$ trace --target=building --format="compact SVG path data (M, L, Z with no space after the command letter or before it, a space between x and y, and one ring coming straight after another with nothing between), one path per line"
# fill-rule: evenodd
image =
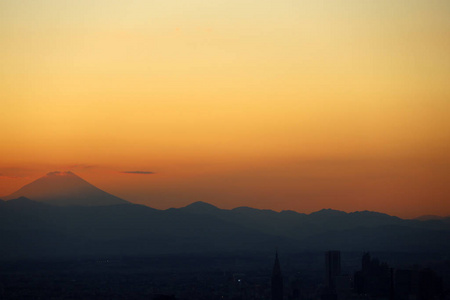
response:
M382 263L377 259L372 259L369 253L364 253L362 260L362 270L355 272L355 289L358 294L370 295L376 297L388 297L392 292L392 280L393 280L390 267L386 263Z
M416 299L424 300L443 299L443 279L430 269L416 269L411 269L413 270L400 269L395 271L395 299L401 300Z
M273 269L271 281L271 288L272 300L283 300L283 281L279 260L278 256L278 252L277 250Z
M331 292L336 292L336 280L337 276L341 275L341 262L340 251L327 251L325 254L325 266L326 270L325 279L325 283L326 289L327 289Z

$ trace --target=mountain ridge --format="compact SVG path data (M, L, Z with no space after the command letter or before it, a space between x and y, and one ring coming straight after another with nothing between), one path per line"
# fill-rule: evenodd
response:
M407 251L450 252L450 223L448 219L436 220L424 220L404 219L379 212L365 211L346 212L328 208L307 214L290 210L278 212L270 209L260 209L243 206L230 209L221 209L210 203L198 201L182 207L161 210L129 202L102 191L71 172L52 172L13 193L11 197L25 191L27 195L0 202L0 258L59 257L71 257L105 255L142 255L176 253L215 253L248 251L253 253L278 246L288 251L322 251L332 248L350 251L361 251L374 248L379 251ZM107 199L97 199L96 194Z
M0 257L7 258L70 256L115 255L144 255L170 253L217 253L246 251L253 252L272 250L276 246L290 252L305 251L322 251L333 248L351 251L363 251L367 249L375 249L379 251L420 251L445 253L450 251L450 224L439 221L404 220L396 217L378 219L378 213L369 218L363 213L344 213L338 218L324 218L319 215L269 211L253 209L249 210L223 210L212 205L201 203L200 207L214 208L212 212L194 213L181 209L158 210L147 206L130 203L105 206L57 206L22 198L7 201L0 205Z

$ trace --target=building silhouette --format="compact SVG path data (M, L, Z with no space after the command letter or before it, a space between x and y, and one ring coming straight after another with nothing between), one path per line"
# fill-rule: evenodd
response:
M430 269L421 269L417 268L412 270L404 269L395 270L395 299L401 300L416 299L422 300L445 299L443 293L443 279Z
M326 251L325 254L325 288L322 293L321 298L323 300L334 300L338 299L337 294L337 282L339 277L341 273L341 264L340 251Z
M366 294L371 295L377 297L388 297L392 292L392 273L390 267L386 263L382 263L377 259L372 259L369 253L364 253L362 260L362 270L355 272L355 289L358 294Z
M327 289L331 292L335 292L336 290L336 279L341 273L341 262L340 251L327 251L325 254L325 263L326 273L325 284Z
M271 288L272 300L283 300L283 281L279 260L278 255L278 251L276 251L276 255L274 264L273 269L271 281Z

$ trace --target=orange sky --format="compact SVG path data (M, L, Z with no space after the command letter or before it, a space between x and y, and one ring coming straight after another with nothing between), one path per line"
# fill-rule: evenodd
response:
M243 0L211 1L189 0L141 1L89 0L69 1L21 1L3 0L0 4L0 194L5 195L52 170L71 170L102 189L134 202L161 208L184 205L199 199L226 208L244 205L260 208L289 209L305 212L326 208L346 210L375 210L406 217L428 214L450 215L450 118L450 17L450 3L446 0L352 1L251 1ZM152 175L125 174L121 171L153 171Z

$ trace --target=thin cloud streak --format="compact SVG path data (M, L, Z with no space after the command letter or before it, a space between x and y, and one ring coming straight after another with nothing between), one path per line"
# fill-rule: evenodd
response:
M119 173L130 174L135 174L148 175L155 174L155 172L147 171L123 171Z

